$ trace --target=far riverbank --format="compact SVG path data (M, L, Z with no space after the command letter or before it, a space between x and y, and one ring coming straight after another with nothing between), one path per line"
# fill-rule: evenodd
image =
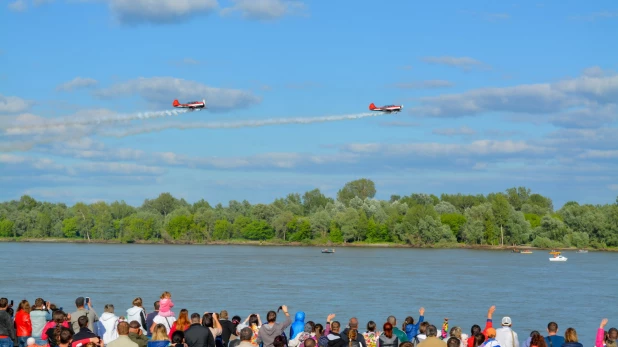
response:
M455 243L439 243L431 245L412 245L397 243L370 243L362 242L334 244L336 243L324 243L313 240L306 242L278 241L224 240L200 242L177 240L144 240L125 242L118 240L98 240L58 238L5 238L0 238L0 242L33 243L75 243L98 244L137 244L201 245L236 245L261 246L314 247L328 248L343 247L370 248L401 248L424 249L466 249L489 250L496 250L500 251L516 249L520 250L543 251L557 250L562 251L576 251L579 249L574 247L562 248L540 248L527 245L519 245L515 246L511 245L470 245ZM618 252L618 248L608 248L602 249L586 248L590 251L605 252Z

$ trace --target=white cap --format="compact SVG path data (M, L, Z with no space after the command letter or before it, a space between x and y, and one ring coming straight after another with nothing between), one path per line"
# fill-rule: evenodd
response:
M33 345L34 345L36 341L35 338L31 337L27 339L27 344L28 346Z
M502 325L511 325L512 323L511 318L509 317L503 317L502 320Z

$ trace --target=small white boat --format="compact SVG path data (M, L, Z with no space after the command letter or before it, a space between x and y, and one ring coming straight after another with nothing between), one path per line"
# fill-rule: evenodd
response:
M588 253L588 250L580 249L576 252L579 253Z
M568 258L565 257L561 255L557 255L551 258L548 259L551 261L567 261Z

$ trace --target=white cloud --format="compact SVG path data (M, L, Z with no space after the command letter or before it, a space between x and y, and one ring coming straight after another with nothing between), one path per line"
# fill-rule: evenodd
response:
M108 0L110 9L119 22L123 24L137 24L148 23L163 24L180 22L189 18L211 14L218 9L219 5L217 0Z
M587 75L551 83L529 84L498 88L484 88L476 89L457 94L446 94L421 98L419 107L414 108L409 112L437 117L458 117L482 114L488 112L501 112L525 114L541 114L550 115L569 111L575 108L610 107L605 104L614 105L618 99L618 75L613 75L603 71L601 76L599 71L595 69L586 71ZM590 76L591 73L598 76ZM534 117L537 121L540 117Z
M64 83L63 83L56 87L56 90L61 91L71 91L75 89L91 87L97 85L98 81L91 78L77 77L72 80Z
M463 126L459 128L446 128L434 129L431 133L438 135L452 136L457 135L475 135L477 132L473 129L470 128L466 126Z
M169 107L173 99L177 99L186 101L206 99L207 107L211 110L227 110L239 108L246 108L261 102L261 98L247 91L212 87L193 81L169 77L159 77L145 78L141 77L123 83L119 83L108 88L96 91L94 95L101 98L107 98L126 97L136 94L155 105Z
M234 6L221 10L221 15L228 15L239 11L243 17L247 19L264 20L273 20L287 15L292 14L305 10L305 5L302 1L280 0L233 0L235 4Z
M23 112L29 109L34 103L33 101L27 100L14 96L4 96L0 93L0 114L5 113L18 113Z
M25 1L26 0L17 0L13 2L8 4L8 8L13 11L20 12L22 12L26 10L27 9L27 5Z
M443 88L455 86L453 82L445 80L427 80L425 81L420 81L404 83L397 83L392 85L393 87L403 89L428 89Z
M476 59L469 57L462 57L444 56L434 57L430 56L428 57L424 57L420 60L430 64L443 65L451 66L461 68L465 70L469 70L476 67L483 68L489 67L484 63Z

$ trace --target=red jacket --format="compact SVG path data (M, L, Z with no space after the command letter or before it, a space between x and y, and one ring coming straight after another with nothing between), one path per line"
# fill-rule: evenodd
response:
M28 337L32 336L32 325L29 313L27 313L23 310L18 310L15 315L16 335L19 337Z
M487 331L488 329L493 327L492 321L491 319L487 319L485 327L482 333L485 337L486 340L487 338ZM473 347L474 345L474 336L470 336L467 341L467 343L468 347Z

